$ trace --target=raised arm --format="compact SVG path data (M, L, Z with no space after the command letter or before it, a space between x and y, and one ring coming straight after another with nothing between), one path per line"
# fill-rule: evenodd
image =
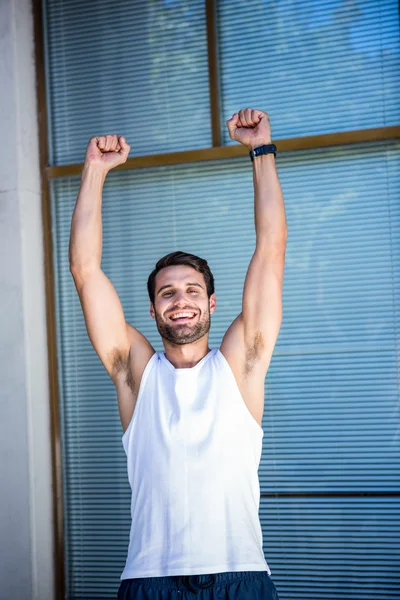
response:
M123 309L120 300L112 283L101 269L102 241L102 192L105 179L109 170L126 161L130 147L122 136L109 135L91 138L88 143L80 188L72 218L69 251L70 268L80 300L90 341L114 383L128 386L134 389L134 382L131 368L132 354L138 353L146 361L154 351L145 337L125 321Z
M231 359L237 370L241 369L244 380L250 373L259 377L259 388L264 380L279 332L282 318L282 291L287 234L287 228L283 197L275 164L274 153L255 157L253 161L254 209L256 236L256 247L247 272L243 292L242 311L226 333L221 348ZM268 114L258 110L246 109L234 114L227 124L230 137L246 145L249 151L257 147L271 143L271 133Z

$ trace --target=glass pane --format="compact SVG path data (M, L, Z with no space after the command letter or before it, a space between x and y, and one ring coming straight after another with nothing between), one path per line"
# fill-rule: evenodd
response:
M157 1L113 2L102 0L86 3L79 0L47 0L46 24L47 80L49 113L50 161L55 165L83 162L88 139L95 135L113 134L124 135L131 146L130 156L164 153L211 146L211 135L205 9L203 0L192 0L188 2Z
M254 2L221 0L218 4L220 63L223 123L237 111L249 107L268 112L271 120L273 139L286 138L396 125L400 122L400 77L399 8L397 0L367 0L351 2L340 0L315 1L255 0ZM238 143L231 140L224 126L222 132L224 144Z

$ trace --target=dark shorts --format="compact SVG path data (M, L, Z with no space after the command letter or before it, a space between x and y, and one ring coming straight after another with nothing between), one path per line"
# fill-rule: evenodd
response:
M199 575L154 577L127 579L122 580L118 592L117 600L182 600L195 599L197 594L198 600L279 600L274 583L266 571L239 571Z

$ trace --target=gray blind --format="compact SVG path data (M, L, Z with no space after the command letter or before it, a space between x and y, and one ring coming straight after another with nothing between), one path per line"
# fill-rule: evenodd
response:
M263 426L265 432L260 471L261 494L260 513L266 556L282 599L397 599L400 587L399 486L399 303L400 262L399 143L381 142L277 155L277 164L284 193L289 232L283 295L283 323L266 380ZM124 133L132 147L131 156L211 146L204 2L167 1L116 3L47 0L44 9L51 165L82 161L89 136L101 133ZM397 2L348 3L338 2L256 2L252 4L218 2L219 57L221 70L221 124L240 108L253 107L270 112L274 139L399 123L399 39ZM218 347L227 328L240 311L244 277L254 249L252 166L248 157L110 173L104 186L102 267L115 286L123 304L126 319L146 335L157 350L162 350L161 341L148 309L146 278L161 255L180 249L206 257L215 276L218 307L212 318L210 346ZM76 176L51 182L65 515L67 591L68 600L115 598L127 552L130 521L130 495L115 390L89 341L79 301L69 270L68 251L71 218L80 182ZM223 129L223 144L233 143Z
M289 234L285 271L282 326L266 381L263 454L259 471L262 495L289 492L325 492L326 498L293 499L261 497L260 517L264 533L264 552L284 598L395 598L399 577L399 528L396 512L400 507L400 498L329 498L329 493L389 491L399 490L400 448L399 440L398 325L400 300L399 143L381 143L278 156L278 167L285 197ZM254 247L252 169L248 158L111 173L106 182L103 205L103 268L119 292L127 320L139 328L157 350L162 350L160 338L148 311L147 277L159 257L178 248L207 258L216 280L217 309L212 318L210 347L218 347L228 326L240 311L243 281ZM69 226L79 182L77 178L57 180L53 186L54 235L57 260L56 269L62 388L66 512L69 516L68 539L71 598L92 598L108 589L111 595L126 556L129 528L129 494L115 390L88 340L81 308L68 267Z
M218 0L222 104L229 118L238 108L253 107L265 110L270 114L274 139L379 127L398 124L400 119L400 64L398 0L366 0L350 2L343 0L269 1L261 0L233 2L229 0ZM222 129L224 144L234 144L227 134L227 130Z
M210 147L211 141L205 8L203 0L191 0L187 2L137 0L126 2L67 0L44 0L47 47L47 91L50 110L50 162L59 165L83 161L88 140L92 136L106 133L124 135L131 146L131 155L155 154Z

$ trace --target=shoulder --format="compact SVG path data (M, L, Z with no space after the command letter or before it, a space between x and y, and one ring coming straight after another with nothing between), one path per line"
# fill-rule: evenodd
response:
M250 413L260 426L262 426L262 419L264 408L264 395L265 373L264 369L257 368L257 363L248 373L248 362L245 353L241 355L239 352L231 351L230 353L229 347L221 345L220 352L231 370L242 398L246 406Z
M152 357L156 354L155 350L145 337L137 330L128 324L129 345L129 351L127 355L116 357L117 365L118 368L113 379L117 391L118 405L122 426L125 431L133 415L144 371Z
M149 361L156 352L155 350L146 337L141 334L137 329L128 324L128 334L130 346L129 357L129 363L132 375L136 383L135 387L138 387L137 383L140 384L140 380L146 366Z
M270 359L266 360L263 352L264 346L263 335L259 332L255 332L251 339L246 339L244 323L242 313L240 313L227 330L221 344L220 350L228 362L238 381L244 384L251 378L255 378L264 382L269 365Z

